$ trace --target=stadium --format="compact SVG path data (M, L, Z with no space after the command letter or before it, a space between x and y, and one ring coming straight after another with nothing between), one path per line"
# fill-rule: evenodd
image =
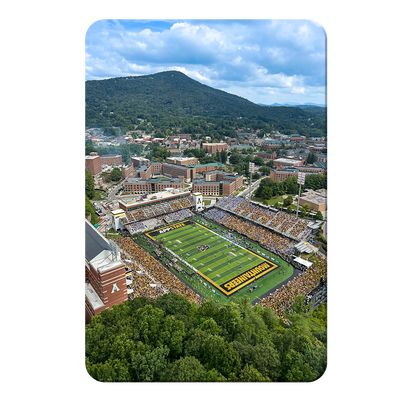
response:
M201 194L178 189L170 189L147 198L143 196L129 202L121 200L112 209L112 226L119 235L112 239L104 239L100 243L109 243L114 263L118 260L124 269L123 279L118 283L118 287L123 286L117 302L143 296L153 299L171 291L199 303L204 301L227 302L231 298L247 297L255 304L265 305L274 294L290 283L307 279L306 285L302 284L301 294L306 295L317 287L322 279L326 279L326 262L322 262L325 268L314 268L313 263L300 257L300 253L313 253L316 249L307 241L316 229L315 221L311 222L240 197L221 197L214 206L205 208ZM87 288L87 319L96 314L96 309L89 303L96 294L97 309L101 310L112 306L109 296L102 292L101 276L96 276L96 271L87 256L86 262L88 270L86 278ZM320 272L306 275L307 270Z

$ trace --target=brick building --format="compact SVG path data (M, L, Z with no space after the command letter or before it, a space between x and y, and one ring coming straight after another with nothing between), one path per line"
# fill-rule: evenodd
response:
M97 152L91 152L89 156L85 156L85 168L93 175L91 176L95 176L101 173L102 171L101 165L101 161L100 157Z
M131 173L132 175L133 170L133 166L134 165L130 164L129 165L121 167L121 171L124 179L125 178L128 177Z
M100 157L101 161L101 165L104 165L117 166L122 164L122 156L120 155L106 155Z
M134 178L128 177L124 183L124 192L132 194L144 194L155 193L160 192L168 188L173 188L177 189L179 188L184 189L184 178L172 178L168 180L163 180L160 178L150 178L146 180L143 180L139 178Z
M198 164L198 158L192 157L170 157L166 158L166 163L179 165L184 166Z
M266 150L270 149L274 150L275 149L279 149L283 146L286 148L292 147L293 145L293 143L289 141L281 140L265 140L263 148Z
M121 260L116 248L113 249L109 241L103 236L85 219L85 318L87 322L91 322L92 317L97 314L106 309L111 309L114 304L119 304L124 301L128 300L125 272L125 265Z
M202 147L203 149L207 149L210 154L215 154L216 152L220 152L224 150L227 150L228 146L227 143L202 143Z
M319 211L323 212L327 210L327 189L321 189L314 191L310 189L306 189L305 193L302 193L299 200L299 204L302 206L308 204L312 210Z
M257 156L263 158L264 162L266 160L273 160L277 158L277 156L276 152L259 152L258 151Z
M201 193L204 195L219 196L228 196L233 193L243 185L243 175L236 175L223 171L218 170L216 171L208 171L203 174L204 179L194 179L192 186L192 193L196 192Z
M150 160L147 159L143 157L131 157L131 161L133 165L133 167L138 167L144 165L150 165Z
M285 168L287 169L277 170L272 170L270 173L270 178L274 181L283 181L288 178L293 176L297 176L298 174L298 170L293 168Z
M273 162L273 166L275 167L279 166L283 166L298 167L303 165L304 164L304 160L293 159L285 158L278 158L280 159L275 159Z

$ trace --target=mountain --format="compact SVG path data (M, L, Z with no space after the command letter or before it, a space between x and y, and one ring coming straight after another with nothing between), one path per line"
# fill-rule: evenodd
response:
M131 130L143 119L159 127L176 125L179 119L197 117L209 119L214 118L232 121L242 118L248 121L263 123L277 130L291 130L304 131L315 130L315 134L319 135L326 132L326 121L317 117L298 108L288 107L277 108L260 106L241 97L205 85L177 71L168 71L149 75L113 78L102 80L91 80L85 82L86 121L86 128L97 127L119 127L126 130Z
M322 107L326 108L326 105L324 104L319 104L307 102L302 104L289 102L289 103L280 104L278 103L274 103L270 105L263 104L261 103L257 103L258 105L270 107L283 107L281 106L288 107L298 107L302 108L313 107Z

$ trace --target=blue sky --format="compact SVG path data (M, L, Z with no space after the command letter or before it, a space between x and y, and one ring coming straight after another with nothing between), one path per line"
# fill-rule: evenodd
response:
M150 74L170 70L177 70L202 83L248 99L253 102L266 104L295 102L300 104L308 102L325 104L326 90L326 38L324 29L316 22L308 20L195 20L100 20L91 25L86 33L85 52L86 80Z

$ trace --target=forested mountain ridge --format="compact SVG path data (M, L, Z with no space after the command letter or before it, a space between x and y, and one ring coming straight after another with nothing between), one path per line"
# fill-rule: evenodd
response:
M306 134L310 132L314 135L319 136L326 133L326 117L313 114L296 107L263 107L241 97L202 84L178 71L169 71L148 75L86 81L86 128L97 127L106 128L112 126L121 128L125 130L132 130L140 122L138 118L148 120L156 127L155 123L170 126L179 124L179 119L191 117L216 118L231 121L243 118L251 122L258 121L272 129L283 131L287 130L293 133Z

